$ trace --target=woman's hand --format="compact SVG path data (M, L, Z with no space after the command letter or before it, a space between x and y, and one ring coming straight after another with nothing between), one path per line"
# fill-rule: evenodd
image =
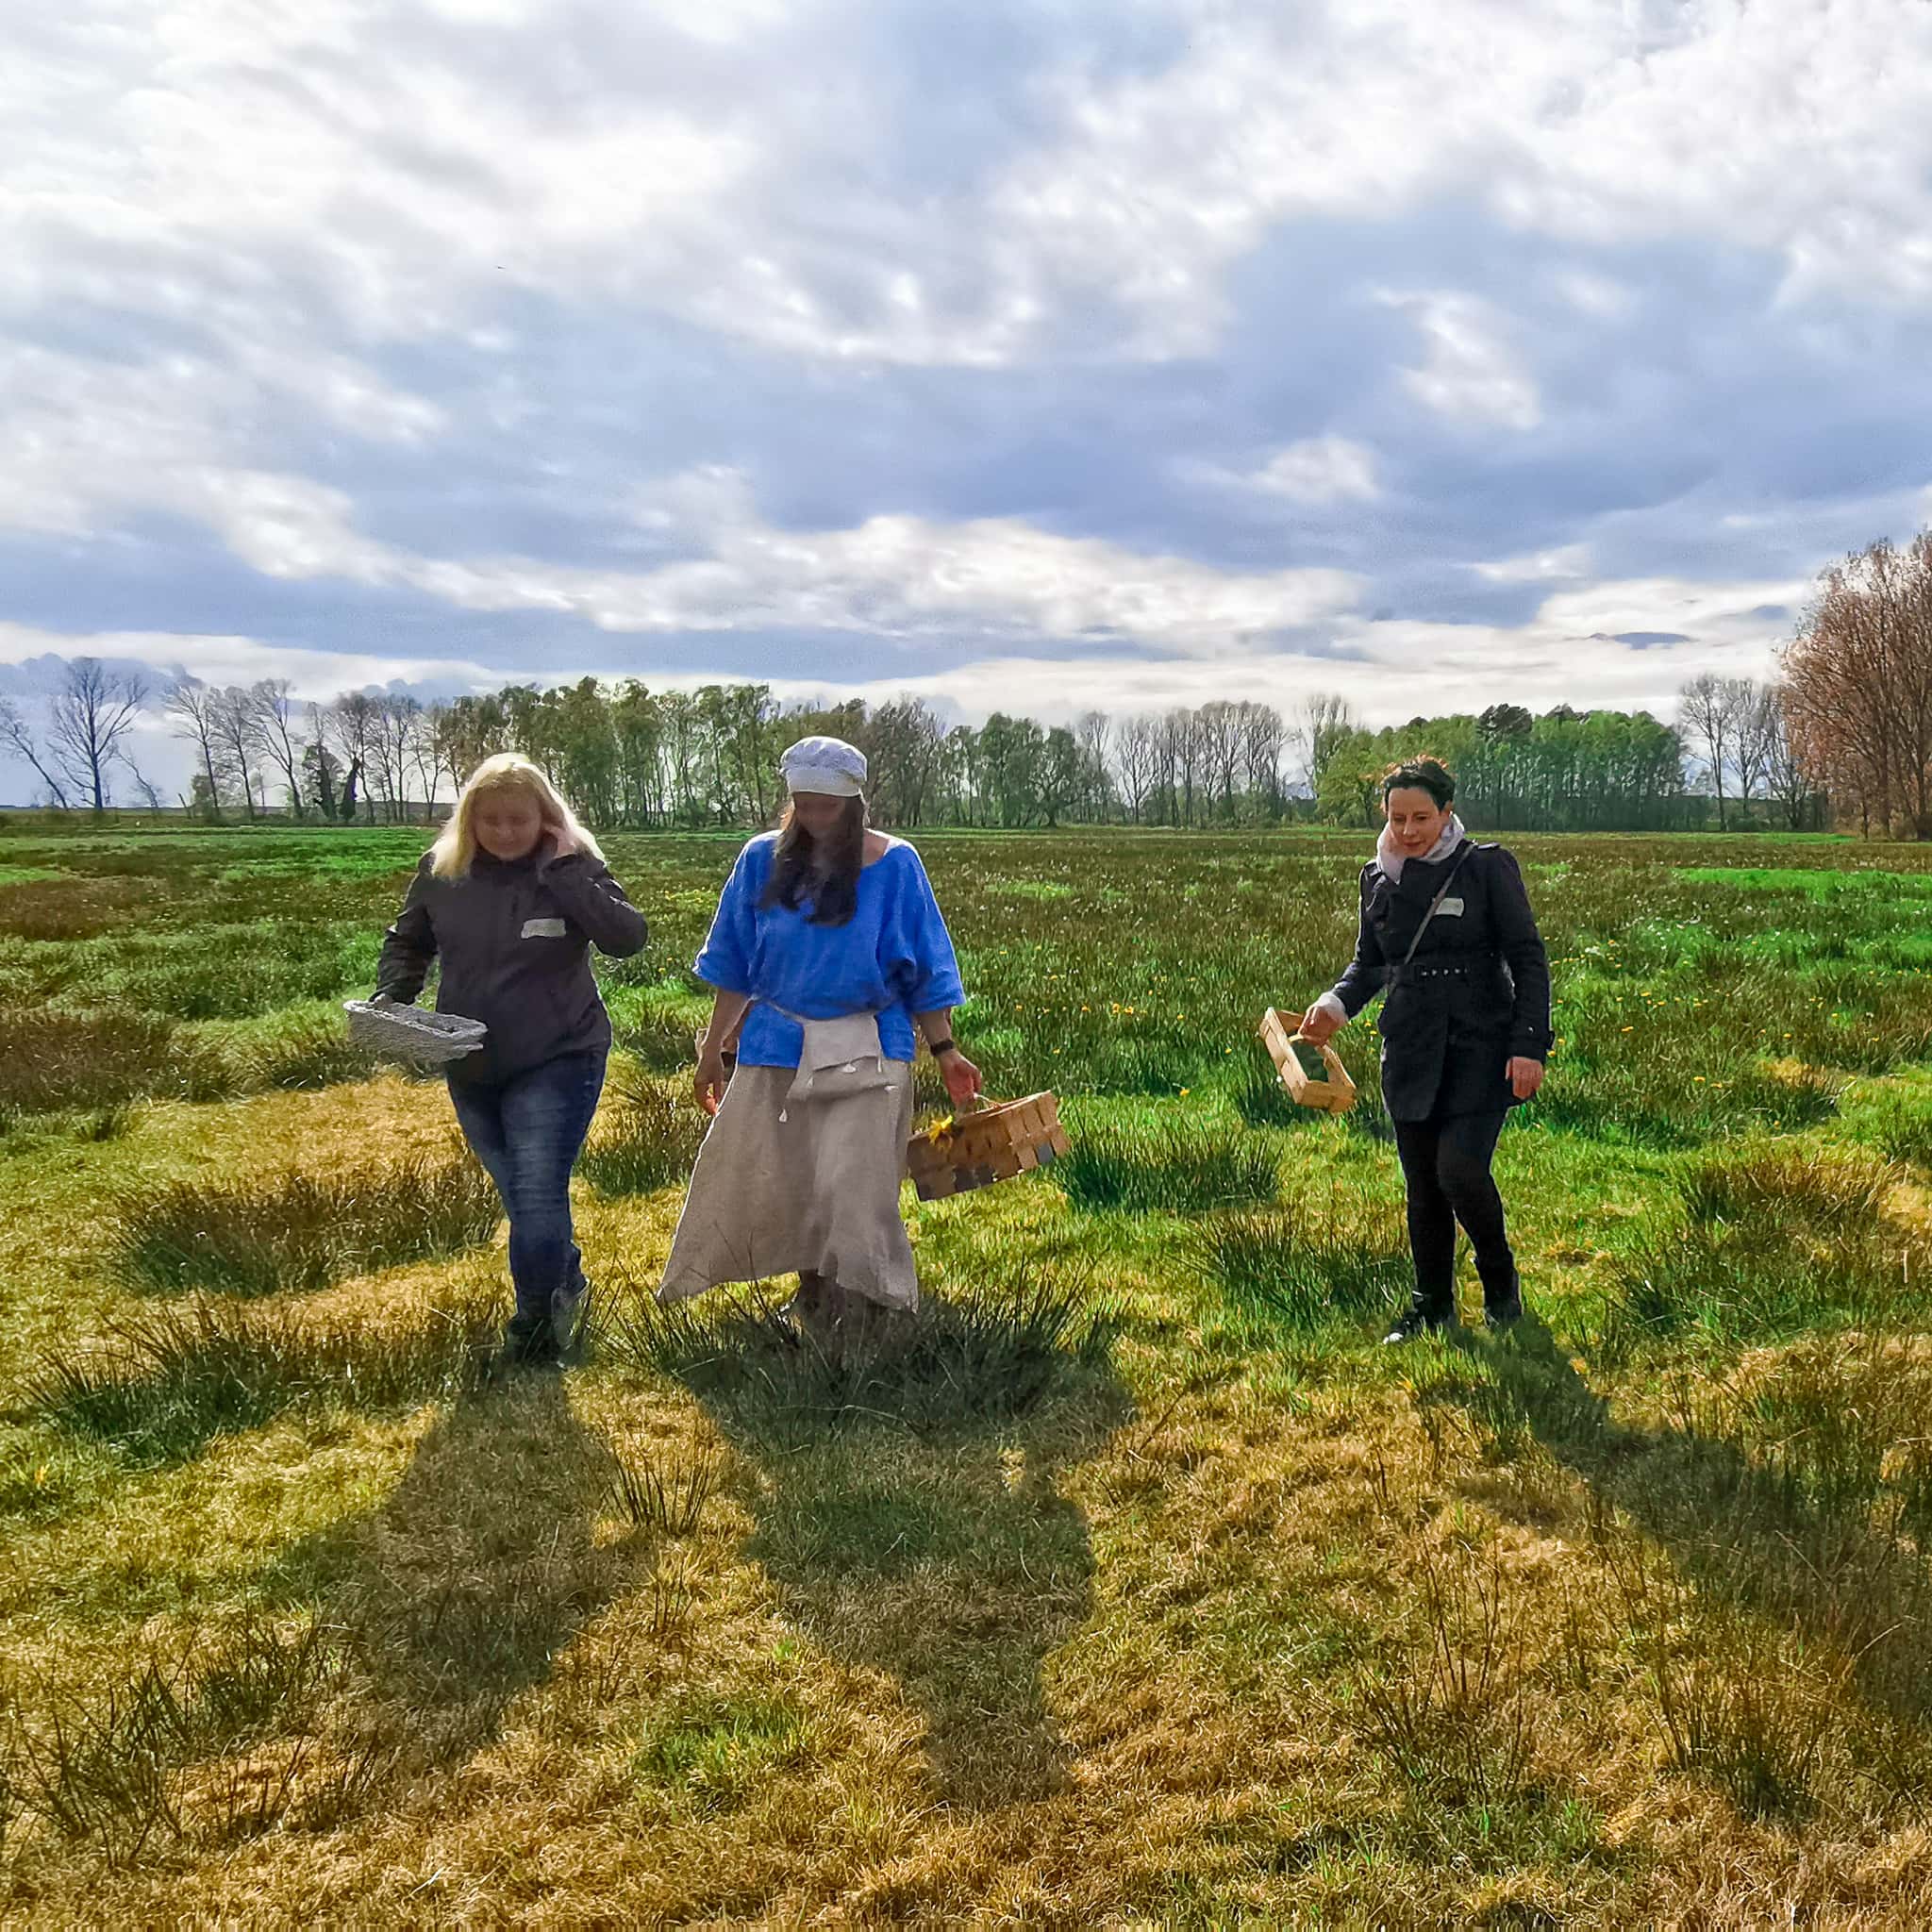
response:
M1325 1043L1344 1024L1328 1007L1316 1006L1308 1008L1301 1017L1299 1031L1306 1038L1318 1044Z
M1515 1098L1520 1101L1526 1101L1533 1097L1539 1090L1544 1078L1544 1064L1540 1060L1521 1056L1509 1058L1506 1066L1506 1074Z
M700 1108L708 1115L716 1115L724 1093L728 1077L724 1070L722 1047L706 1044L701 1047L693 1078L693 1095Z
M979 1068L960 1052L956 1049L940 1057L940 1068L950 1098L956 1109L967 1108L983 1090L983 1079Z
M553 861L575 854L579 848L568 830L560 824L552 824L546 827L542 841L545 861Z

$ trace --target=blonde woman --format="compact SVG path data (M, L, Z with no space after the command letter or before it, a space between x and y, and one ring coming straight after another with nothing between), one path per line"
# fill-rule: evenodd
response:
M793 1313L803 1327L835 1348L862 1328L874 1307L912 1308L919 1294L911 1250L899 1212L900 1185L913 1108L911 1065L919 1037L938 1060L954 1105L965 1107L980 1090L980 1074L952 1039L951 1009L965 998L952 943L920 858L910 845L869 828L863 793L867 763L858 748L834 738L808 738L789 749L780 767L791 795L780 831L755 838L740 854L694 970L716 992L694 1076L695 1098L715 1118L696 1164L658 1299L674 1303L722 1283L799 1274ZM724 1049L738 1040L736 1068L726 1078Z
M568 1182L601 1093L612 1033L588 958L591 945L614 958L636 954L646 941L646 923L609 873L600 850L541 770L524 758L508 753L485 760L470 777L446 825L423 861L379 955L376 995L409 1004L421 992L433 959L441 961L436 1009L483 1022L489 1031L482 1051L451 1063L448 1079L457 1119L468 1143L495 1183L509 1221L509 1264L516 1298L506 1339L512 1358L532 1363L555 1361L577 1341L589 1302L571 1217Z

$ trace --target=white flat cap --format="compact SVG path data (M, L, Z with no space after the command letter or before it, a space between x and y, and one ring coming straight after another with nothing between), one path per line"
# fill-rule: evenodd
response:
M867 776L867 761L861 751L846 741L827 736L812 736L797 741L781 756L779 772L790 791L849 797L862 795Z

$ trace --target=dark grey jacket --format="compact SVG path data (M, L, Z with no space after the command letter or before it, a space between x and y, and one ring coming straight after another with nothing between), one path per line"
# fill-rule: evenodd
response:
M489 1027L485 1048L450 1064L451 1077L468 1084L496 1084L563 1054L608 1050L611 1029L588 958L591 944L613 958L636 954L646 941L646 924L603 863L579 853L541 861L535 858L506 863L478 851L466 877L439 878L425 855L380 952L375 991L408 1003L422 991L432 958L442 960L436 1009L481 1021Z
M1380 1016L1383 1095L1391 1119L1407 1121L1503 1109L1517 1104L1503 1072L1509 1057L1546 1059L1552 1042L1548 959L1515 858L1499 845L1468 841L1436 863L1409 860L1392 886L1373 862L1361 872L1359 929L1356 957L1334 991L1352 1018L1380 990L1388 992ZM1459 851L1468 852L1441 909L1424 928L1411 963L1400 963Z

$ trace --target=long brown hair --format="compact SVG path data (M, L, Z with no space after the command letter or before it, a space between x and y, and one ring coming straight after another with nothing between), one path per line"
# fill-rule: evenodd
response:
M774 865L760 903L798 910L802 899L809 895L814 905L808 922L825 926L848 924L856 912L858 883L863 865L869 816L863 796L846 798L836 828L822 841L816 840L798 823L790 802L784 808Z

